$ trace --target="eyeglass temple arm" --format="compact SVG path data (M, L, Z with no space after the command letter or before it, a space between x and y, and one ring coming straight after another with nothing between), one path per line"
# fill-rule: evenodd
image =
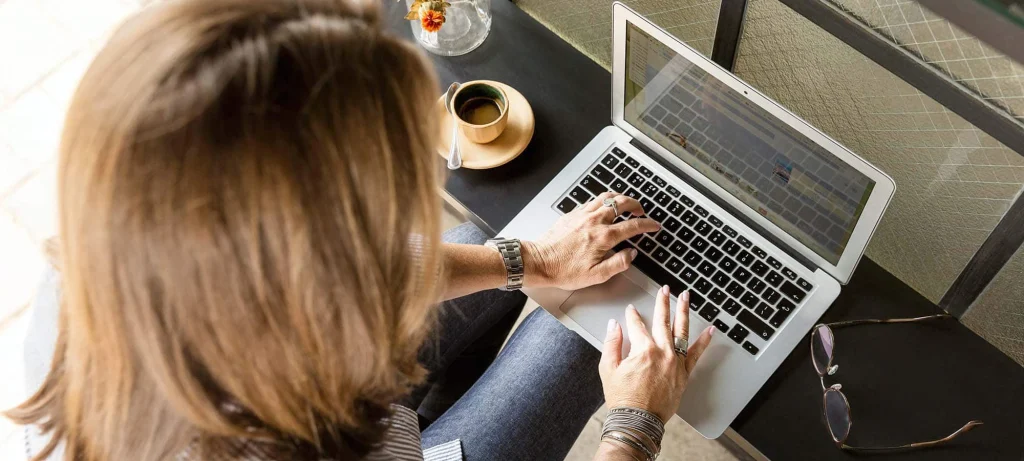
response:
M906 323L947 318L952 318L951 314L945 313L911 318L883 319L869 319L845 321L831 323L825 324L831 327L840 327L869 324Z
M969 431L975 427L984 424L979 420L971 420L962 427L948 436L935 440L930 441L913 443L894 447L855 447L842 444L841 448L850 450L865 451L885 451L907 449L925 448L939 445L950 441L960 435Z

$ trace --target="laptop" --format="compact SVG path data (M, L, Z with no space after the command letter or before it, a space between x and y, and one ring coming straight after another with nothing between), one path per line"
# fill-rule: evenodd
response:
M612 126L605 127L499 234L535 240L561 216L609 189L640 200L648 216L662 223L662 231L633 238L617 247L639 249L631 268L603 284L571 292L557 289L525 289L527 295L600 350L609 317L624 323L625 306L633 303L650 326L657 290L666 283L674 294L691 289L689 337L694 338L710 324L719 329L693 374L676 413L708 439L720 436L773 372L806 335L849 280L896 189L892 178L718 65L617 1L613 7Z

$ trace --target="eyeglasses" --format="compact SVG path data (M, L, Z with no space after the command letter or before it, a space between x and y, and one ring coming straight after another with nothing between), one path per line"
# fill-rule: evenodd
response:
M984 422L976 420L970 421L953 433L940 439L891 447L853 447L846 444L852 424L852 416L848 400L841 390L841 384L836 384L826 387L824 383L824 377L833 375L838 369L838 365L833 364L834 341L833 328L867 324L906 323L938 319L953 318L948 314L938 314L922 317L884 320L878 319L859 320L820 324L813 329L811 337L811 351L812 361L821 381L823 392L823 412L826 424L837 447L846 450L880 451L922 448L935 446L950 441Z

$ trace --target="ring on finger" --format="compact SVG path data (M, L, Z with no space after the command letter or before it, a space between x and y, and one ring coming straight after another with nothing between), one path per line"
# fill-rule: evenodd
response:
M614 213L614 217L618 217L620 214L615 200L612 196L611 198L605 198L603 201L603 206L611 208Z
M676 354L685 357L687 356L688 338L676 336L672 339L674 343L673 348Z

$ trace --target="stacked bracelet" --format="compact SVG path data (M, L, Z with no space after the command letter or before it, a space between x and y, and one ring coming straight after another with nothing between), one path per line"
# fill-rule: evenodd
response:
M645 456L646 461L654 461L660 452L660 446L664 432L664 423L655 415L645 410L632 407L619 407L610 409L604 424L602 436L602 440L608 439L632 448Z

